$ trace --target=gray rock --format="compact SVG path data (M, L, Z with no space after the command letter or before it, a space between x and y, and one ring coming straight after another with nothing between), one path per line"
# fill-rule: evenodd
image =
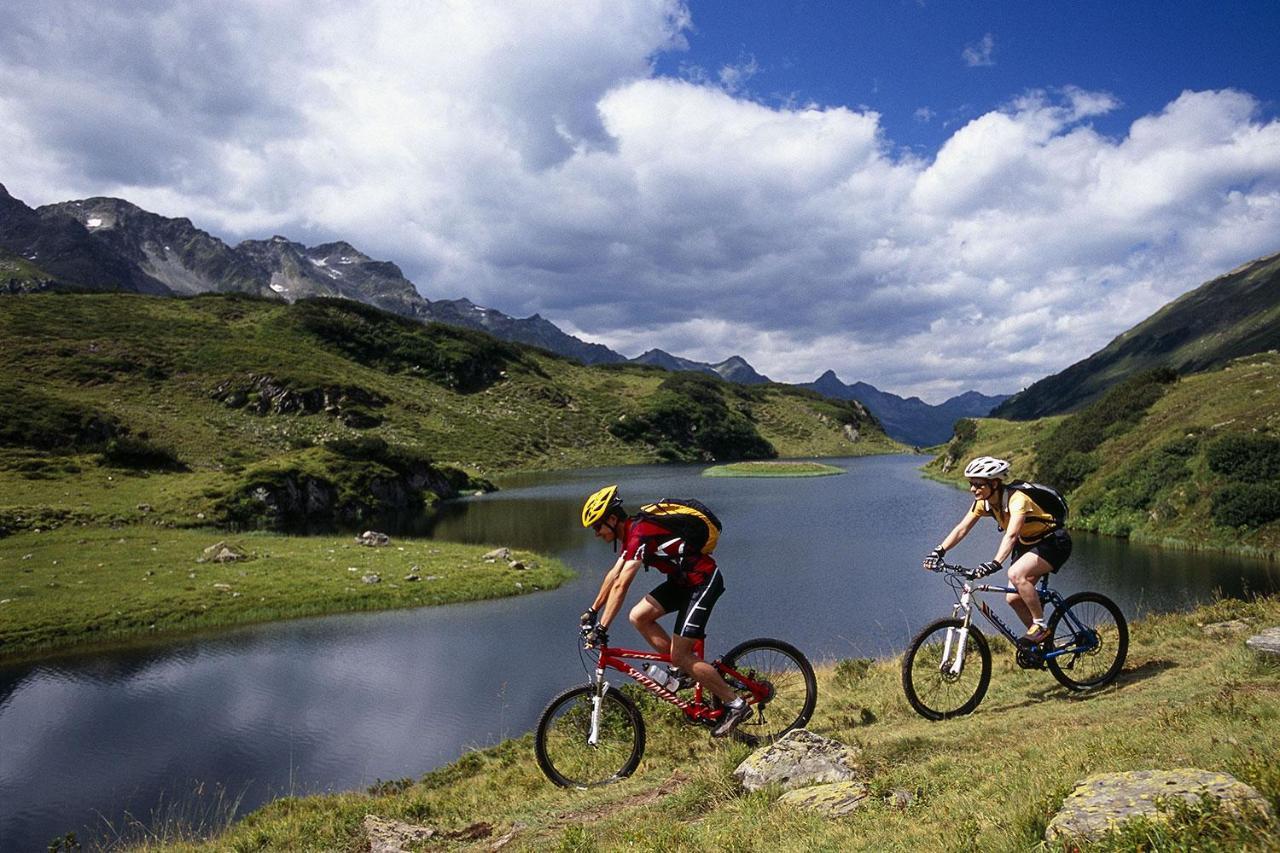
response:
M1196 805L1206 796L1218 801L1224 810L1239 815L1252 812L1269 818L1273 817L1269 804L1257 790L1227 774L1191 768L1169 770L1151 770L1096 774L1080 782L1066 799L1061 809L1050 821L1045 833L1046 842L1096 840L1108 831L1134 818L1161 819L1160 800L1176 798Z
M246 553L240 547L221 541L204 549L201 558L197 559L198 563L210 562L221 563L237 562L247 559Z
M501 560L508 561L512 560L512 553L509 548L504 547L488 552L482 556L482 560L494 561Z
M1246 621L1237 619L1222 622L1207 624L1202 626L1202 632L1208 636L1227 636L1242 633L1249 630L1250 626Z
M1273 627L1263 630L1260 634L1250 637L1246 642L1248 647L1269 656L1280 656L1280 627Z
M370 573L363 575L361 579L364 584L376 584L381 582L381 579L379 575L375 573Z
M406 853L411 846L416 847L437 835L437 830L430 827L415 825L366 814L363 825L370 844L370 853Z
M843 781L816 785L785 792L778 800L779 804L806 811L814 812L829 817L839 817L849 814L865 805L868 800L868 786L860 781Z
M380 547L390 545L390 538L387 534L375 531L369 530L364 532L355 538L356 543L363 546L374 547Z
M785 789L789 790L812 784L856 781L861 774L860 755L858 749L802 729L791 731L774 743L753 753L738 766L733 774L747 790L757 790L771 784L780 784Z

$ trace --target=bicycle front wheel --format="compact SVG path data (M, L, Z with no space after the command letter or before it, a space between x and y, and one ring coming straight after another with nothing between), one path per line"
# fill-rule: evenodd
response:
M1055 679L1070 690L1081 691L1095 689L1110 683L1119 673L1127 656L1128 640L1127 624L1119 607L1106 596L1093 592L1081 592L1068 597L1049 619L1048 626L1053 635L1053 650L1068 650L1047 659L1046 664Z
M805 725L811 717L816 705L817 693L816 678L811 664L799 650L784 641L761 638L744 642L735 647L722 658L722 674L733 689L749 701L757 702L753 712L733 731L736 738L753 744L772 742L787 732ZM748 690L745 682L735 677L734 672L760 685L764 695Z
M561 787L586 788L610 783L631 775L640 762L645 747L645 730L642 716L632 700L615 689L608 689L600 699L598 716L593 719L596 690L591 684L568 689L553 699L542 713L536 726L535 749L538 765L550 780Z
M988 689L992 667L990 650L985 637L974 627L964 628L962 620L952 618L935 621L920 631L912 641L902 663L902 683L907 700L916 712L930 720L941 720L970 713L978 706Z

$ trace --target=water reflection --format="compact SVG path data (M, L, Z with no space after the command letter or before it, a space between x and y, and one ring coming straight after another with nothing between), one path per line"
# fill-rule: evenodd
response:
M446 540L511 546L556 555L581 573L558 590L512 599L410 611L330 617L239 629L162 644L0 670L0 848L39 849L55 834L101 825L96 812L116 823L126 809L145 816L160 799L192 790L197 780L244 794L245 810L281 794L361 788L379 779L414 777L457 757L462 750L526 732L554 691L584 679L574 640L577 619L615 555L577 522L582 499L605 482L618 482L630 507L663 496L698 496L716 509L726 526L717 554L728 588L712 619L709 649L714 654L747 637L769 635L792 641L817 660L887 654L902 648L917 627L949 610L952 595L936 577L919 569L920 559L966 511L965 493L920 478L917 456L838 461L846 475L802 480L704 479L698 467L637 467L526 478L522 487L450 504L435 519L394 519L396 533L414 532ZM1280 589L1275 565L1241 558L1162 551L1102 537L1078 535L1072 560L1054 582L1064 593L1092 587L1113 596L1129 615L1184 607L1214 597ZM984 523L956 550L955 558L972 564L991 557L1000 534ZM661 579L650 572L638 577L631 602ZM611 631L618 642L642 642L621 622Z

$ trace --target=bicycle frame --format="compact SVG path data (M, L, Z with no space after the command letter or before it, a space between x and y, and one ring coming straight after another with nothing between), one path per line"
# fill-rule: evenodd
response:
M605 677L606 670L611 668L631 678L656 697L679 708L690 721L709 725L717 723L725 711L719 707L713 708L703 700L703 685L696 683L693 700L684 699L660 686L642 670L631 665L628 661L644 661L671 664L670 654L611 647L601 647L593 684L596 688L593 704L591 728L588 743L596 746L600 705L606 692L611 686ZM769 688L767 684L755 681L726 666L718 659L711 663L722 676L731 677L748 689L752 695L747 700L749 704L756 704L768 698ZM692 650L699 661L704 659L704 640L697 639Z
M943 652L943 666L950 664L950 672L957 676L962 669L968 630L971 624L975 595L994 593L1017 594L1017 589L1011 586L987 584L974 585L965 579L959 588L958 600L952 609L952 616L961 619L964 632L960 634L954 659L951 655L955 629L948 629ZM1070 645L1045 651L1036 648L1036 653L1041 660L1049 660L1068 655L1075 656L1089 651L1097 646L1098 640L1096 634L1084 626L1068 609L1064 615L1074 639ZM975 602L977 609L997 631L1017 648L1019 636L997 616L986 601L979 599ZM1063 597L1048 586L1048 574L1041 578L1037 588L1042 604L1057 609L1063 604Z

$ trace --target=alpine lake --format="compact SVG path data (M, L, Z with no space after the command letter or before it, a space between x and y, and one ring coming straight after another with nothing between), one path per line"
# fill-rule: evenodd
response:
M918 627L948 612L954 598L939 576L921 571L921 559L961 517L970 503L966 493L920 476L923 455L820 460L845 470L842 475L805 478L707 478L703 466L646 466L522 476L506 480L502 491L447 504L436 518L389 519L376 528L392 534L533 550L563 559L579 576L555 590L487 602L291 621L198 635L110 652L69 655L0 669L0 850L42 850L54 839L73 831L81 842L128 840L131 822L215 819L233 805L240 816L272 798L368 787L379 781L419 776L474 749L529 732L546 702L561 689L587 679L577 637L578 614L590 603L615 555L578 523L582 499L603 484L617 482L630 509L659 497L695 497L710 505L725 524L716 555L727 587L710 621L709 657L753 636L789 640L817 663L900 652ZM1274 563L1229 555L1168 551L1078 532L1072 559L1052 582L1063 594L1090 588L1114 597L1131 621L1147 612L1183 609L1214 598L1280 591L1280 568ZM991 558L1000 534L986 520L949 557L969 566ZM653 572L639 574L628 596L628 607L662 579ZM639 648L640 637L620 618L611 633L615 643ZM1015 619L1004 605L995 606L1003 619Z

